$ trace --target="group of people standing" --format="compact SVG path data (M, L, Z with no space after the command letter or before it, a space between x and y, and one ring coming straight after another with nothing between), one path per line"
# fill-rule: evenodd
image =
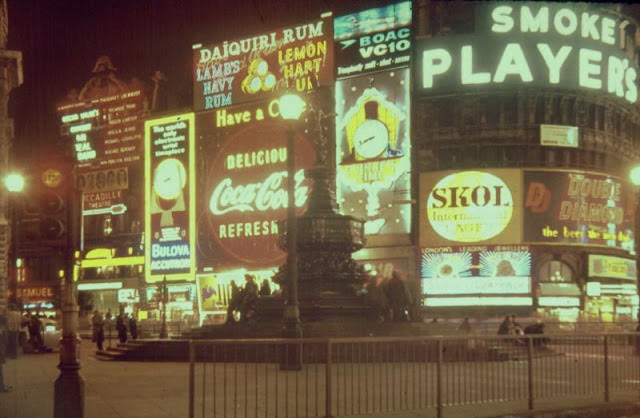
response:
M374 276L364 284L363 291L366 295L378 321L383 322L388 319L395 321L407 321L417 319L413 309L414 303L413 297L405 280L403 280L400 273L394 270L389 278L385 278L381 276Z
M109 310L104 318L100 312L97 309L92 316L92 341L96 343L98 349L103 351L104 333L105 324L111 329L113 322L111 313ZM129 316L129 314L121 313L115 318L115 328L117 332L119 341L124 344L127 340L127 330L129 331L132 339L136 340L138 335L137 328L137 322L134 316Z
M246 321L252 318L255 313L255 307L256 301L259 295L270 295L271 291L268 282L262 284L260 289L255 281L255 277L249 274L245 274L245 284L243 288L241 288L232 280L230 284L231 286L231 295L227 312L227 323L231 323L235 322L235 317L236 311L240 316L240 321Z

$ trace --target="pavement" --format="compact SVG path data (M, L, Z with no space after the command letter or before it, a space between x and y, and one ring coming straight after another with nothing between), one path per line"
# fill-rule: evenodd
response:
M85 383L85 418L132 418L145 417L164 418L188 416L188 382L189 364L184 362L119 362L98 360L95 356L95 347L89 340L83 340L80 351L81 373ZM58 365L59 353L20 355L16 360L8 360L4 365L5 383L13 387L10 393L0 393L0 418L52 418L54 383L59 375ZM637 394L633 398L615 398L612 403L604 404L601 399L590 397L572 398L564 397L547 402L537 401L535 412L527 411L526 401L477 404L444 408L443 418L494 417L599 417L640 417L640 405ZM361 414L356 411L343 411L337 415L361 417L370 416L405 418L426 417L436 417L436 410L432 408L419 411L402 411L397 413ZM214 416L243 416L230 409L227 413ZM202 416L201 403L196 400L196 416ZM200 374L196 371L196 382L201 381ZM264 411L260 416L270 415ZM296 416L287 412L286 416ZM209 410L207 416L213 416Z

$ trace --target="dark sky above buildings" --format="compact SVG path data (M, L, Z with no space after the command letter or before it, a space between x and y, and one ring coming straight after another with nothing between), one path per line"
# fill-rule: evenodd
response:
M134 77L147 81L156 69L163 71L169 79L168 86L174 97L174 106L187 107L191 105L191 74L192 58L191 45L198 42L207 43L249 35L308 20L330 9L336 15L389 3L389 0L49 0L7 0L9 19L9 48L23 52L24 85L13 92L9 107L10 115L15 118L16 136L16 149L20 155L42 149L42 144L56 144L57 128L54 105L72 88L80 89L91 76L91 71L98 56L109 55L121 78L127 80Z
M54 105L72 88L80 89L89 78L97 57L108 54L122 79L127 80L134 77L147 81L156 69L167 74L169 88L174 96L174 106L188 107L191 103L191 90L192 44L200 42L204 44L253 34L308 20L330 10L338 14L389 2L368 0L97 0L8 0L9 28L9 49L20 50L23 54L24 84L12 93L9 111L15 121L16 133L16 150L19 155L29 154L56 142L57 128Z

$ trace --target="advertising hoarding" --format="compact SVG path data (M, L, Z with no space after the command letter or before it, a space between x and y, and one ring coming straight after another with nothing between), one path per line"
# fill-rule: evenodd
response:
M443 247L422 249L422 256L421 273L423 292L426 296L449 295L506 294L531 294L531 254L527 246L517 245L493 246Z
M366 10L343 16L337 17L334 21L336 74L338 78L385 70L409 65L411 54L412 37L411 32L411 23L412 13L411 0L377 8Z
M299 92L304 92L333 83L333 19L330 13L315 21L276 30L239 40L228 40L215 44L207 45L197 44L193 46L193 77L194 107L196 111L213 109L276 97L290 89Z
M245 267L255 269L277 266L284 261L285 253L277 246L278 222L287 218L287 161L289 157L287 150L287 126L280 120L277 100L197 114L199 147L207 158L202 166L198 190L198 269ZM302 127L295 133L295 198L297 215L303 215L312 185L305 175L305 170L311 168L315 162L314 144L302 133Z
M72 138L75 155L79 172L86 170L94 170L126 165L140 161L142 153L142 116L145 98L141 89L135 89L115 94L107 95L84 100L78 100L62 103L57 107L57 112L60 119L62 136Z
M366 235L385 234L409 234L411 219L411 197L410 118L409 69L399 69L375 74L368 77L357 77L336 82L336 163L337 167L336 190L337 200L343 214L365 219L365 231Z
M524 175L524 238L526 242L535 242L588 245L614 247L630 251L633 247L633 223L634 205L631 190L626 183L615 177L592 172L551 170L545 171L525 170Z
M543 146L553 146L578 148L579 144L579 131L578 127L572 126L540 124L540 144Z
M628 259L620 257L591 254L588 257L588 277L608 278L612 278L625 280L636 281L637 277L636 264L636 259Z
M418 41L417 52L417 88L419 93L434 95L474 89L528 87L586 90L607 95L631 103L636 103L638 98L637 83L637 66L626 56L625 49L624 26L628 24L623 18L606 14L604 10L586 11L581 4L569 5L565 3L506 3L489 2L477 6L476 33L472 35L440 36Z
M147 209L145 213L145 248L146 278L148 282L160 281L166 276L167 280L194 279L195 267L195 176L194 117L193 112L146 121L145 126L145 198Z
M215 275L199 275L197 278L197 287L199 298L199 308L201 312L209 312L224 309L224 305L221 304L222 296L224 292Z
M445 246L457 243L509 244L522 242L522 171L515 169L493 169L489 170L444 171L420 173L419 234L421 246Z

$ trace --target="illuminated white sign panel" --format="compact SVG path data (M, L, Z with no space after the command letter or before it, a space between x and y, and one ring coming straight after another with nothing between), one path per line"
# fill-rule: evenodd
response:
M556 146L577 148L579 139L578 134L578 127L559 125L550 125L542 124L540 127L540 143L544 146Z
M472 277L468 278L446 279L427 279L423 280L423 293L433 295L449 295L472 294L526 294L531 292L531 279L528 277Z
M461 88L508 86L557 87L572 89L585 89L614 96L630 103L636 103L638 98L637 81L637 69L619 46L625 40L620 38L620 28L623 23L604 14L573 10L562 3L487 3L488 17L482 13L476 13L481 17L475 28L486 28L486 35L434 37L419 42L418 81L422 93L437 94Z
M636 260L619 257L591 254L588 259L588 273L589 277L613 278L627 280L636 281L637 272L636 269Z
M531 294L531 254L527 246L517 245L503 245L497 246L439 247L422 249L421 273L423 294L427 296L452 295L520 294Z
M430 307L463 306L529 306L533 304L533 301L531 297L503 297L481 296L473 297L472 295L467 297L450 297L428 298L425 301L425 306Z

